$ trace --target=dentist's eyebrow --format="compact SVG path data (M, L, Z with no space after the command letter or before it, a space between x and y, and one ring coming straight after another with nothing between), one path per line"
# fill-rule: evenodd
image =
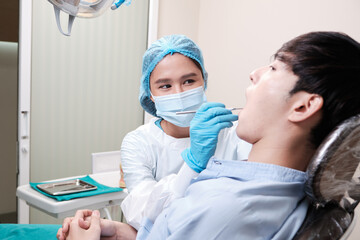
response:
M167 78L161 78L159 79L158 79L153 83L158 84L168 83L172 81L171 79ZM194 72L186 74L182 76L181 75L181 79L185 79L191 77L198 76L198 74Z
M160 84L167 83L171 82L171 80L167 78L159 78L161 79L157 79L155 82L155 84Z
M198 74L197 74L193 72L194 73L189 73L182 76L181 79L183 79L191 77L198 76Z

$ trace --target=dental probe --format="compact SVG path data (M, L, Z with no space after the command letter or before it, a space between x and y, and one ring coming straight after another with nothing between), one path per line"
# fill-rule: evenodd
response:
M185 114L196 113L197 110L189 110L191 111L186 111L176 112L176 116L177 115ZM225 108L229 110L231 111L244 109L242 108Z

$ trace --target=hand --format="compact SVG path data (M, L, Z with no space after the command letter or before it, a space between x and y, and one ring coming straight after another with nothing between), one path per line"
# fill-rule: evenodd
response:
M57 233L57 239L60 240L65 240L68 234L68 232L70 227L70 223L73 221L74 217L67 217L69 218L65 218L62 225L62 228L59 229ZM88 229L90 226L90 217L84 217L84 219L80 220L79 225L81 227L84 229ZM80 212L82 212L78 214L82 214L84 216L91 216L92 214L92 210L78 210L77 213Z
M218 140L218 135L220 130L233 126L232 121L236 121L238 118L238 116L233 114L230 110L226 109L224 104L218 103L212 103L208 102L203 104L198 110L190 124L190 142L191 140L190 148L185 149L182 153L183 158L190 168L197 172L200 172L205 169L207 164L209 160L215 153L216 147Z
M91 215L90 222L89 221L90 225L87 230L83 228L79 225L82 225L85 221L85 217L89 217L88 212L81 211L77 211L76 215L75 216L72 220L69 226L70 226L66 239L73 240L80 239L95 240L99 240L100 238L101 233L100 218L100 214L98 210L94 210Z
M101 239L112 240L135 240L137 235L137 231L133 227L128 224L120 222L108 220L106 219L102 219L101 224L101 235Z
M125 240L136 240L137 231L131 226L127 224L119 222L109 220L105 219L100 219L101 236L108 240L114 239ZM93 211L89 210L79 210L76 214L83 217L79 218L78 222L78 226L84 230L88 230L91 225L91 218ZM63 222L62 228L58 229L57 238L61 240L69 239L68 236L71 229L71 224L74 220L76 216L74 217L65 218Z

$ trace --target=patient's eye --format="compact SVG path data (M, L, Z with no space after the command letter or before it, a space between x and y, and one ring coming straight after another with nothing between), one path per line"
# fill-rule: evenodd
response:
M269 66L270 70L275 71L276 71L276 68L272 65Z

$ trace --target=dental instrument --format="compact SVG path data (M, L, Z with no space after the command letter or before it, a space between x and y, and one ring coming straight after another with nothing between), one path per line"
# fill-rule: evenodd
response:
M185 114L196 113L197 110L192 110L188 111L184 111L176 112L176 116L177 115ZM240 110L244 109L242 108L237 107L233 108L225 108L231 111Z

